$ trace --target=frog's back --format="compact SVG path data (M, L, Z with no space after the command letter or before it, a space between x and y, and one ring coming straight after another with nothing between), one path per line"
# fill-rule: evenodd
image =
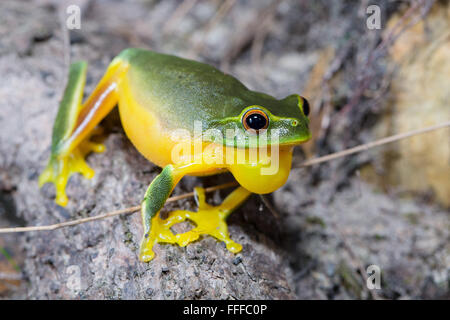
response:
M126 79L134 100L157 117L169 128L184 128L191 131L195 120L206 122L215 118L220 118L229 114L239 114L240 110L245 106L246 102L239 97L245 97L246 93L250 92L243 84L233 77L225 74L212 66L203 63L141 49L127 49L120 54L118 58L128 62L129 66Z

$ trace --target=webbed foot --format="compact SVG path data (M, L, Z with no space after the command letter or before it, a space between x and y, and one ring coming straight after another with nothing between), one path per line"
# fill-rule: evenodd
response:
M90 141L90 136L101 134L101 129L96 129L69 154L65 156L52 155L45 170L41 174L39 177L39 187L42 187L45 183L50 182L54 184L56 189L56 196L55 201L58 205L67 206L68 200L65 190L67 182L71 175L77 173L81 173L85 178L90 179L94 176L95 172L86 162L85 158L89 153L94 152L100 153L105 151L106 147L100 143Z
M153 259L154 255L152 248L157 243L168 243L177 244L182 247L199 239L201 235L210 235L225 243L227 248L230 252L237 253L242 250L242 246L232 240L229 236L226 219L230 213L248 197L251 193L240 186L226 198L221 205L217 206L208 205L205 200L205 192L203 188L195 188L195 192L198 205L198 211L194 212L185 210L177 210L170 213L167 219L161 219L159 213L152 218L150 232L142 239L140 256L141 260L147 262ZM176 224L184 221L189 220L195 224L195 228L187 232L179 234L173 234L170 228Z

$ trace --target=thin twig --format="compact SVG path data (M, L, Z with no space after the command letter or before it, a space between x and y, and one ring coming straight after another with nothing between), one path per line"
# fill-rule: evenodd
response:
M302 163L299 167L305 167L310 166L328 161L355 153L367 150L374 147L404 139L414 136L443 128L450 127L450 121L449 121L436 125L388 137L339 152L306 161ZM4 228L0 228L0 233L13 233L35 231L49 231L61 228L98 220L123 214L130 214L140 210L141 206L135 206L91 217L74 220L51 225L41 226ZM237 185L237 182L231 182L207 188L204 189L206 193L230 187ZM184 194L168 198L166 202L171 202L194 196L194 192Z
M61 228L75 225L98 220L115 216L123 214L130 214L140 210L141 206L140 205L103 214L85 218L44 226L22 227L4 228L0 228L0 233L13 233L35 231L49 231ZM231 182L207 188L205 188L205 192L209 193L214 191L231 187L237 185L237 182ZM194 196L194 192L190 192L180 195L171 197L167 199L166 203L176 201Z
M276 210L269 201L264 194L260 194L260 199L261 199L263 203L276 219L279 219L280 217L280 216Z
M391 136L384 138L368 143L364 144L348 149L338 152L334 153L324 156L308 160L300 164L298 167L305 167L325 162L352 154L367 150L374 147L393 142L405 139L413 136L425 133L447 127L450 127L450 121L448 121L443 123L432 126L403 133Z

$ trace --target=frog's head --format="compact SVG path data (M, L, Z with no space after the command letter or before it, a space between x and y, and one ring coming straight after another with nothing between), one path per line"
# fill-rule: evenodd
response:
M292 157L292 147L308 140L311 136L308 117L310 109L309 104L306 99L296 94L292 95L280 100L261 93L251 92L251 99L244 99L251 102L244 106L240 103L240 109L234 108L229 108L234 114L214 122L214 128L221 131L226 150L233 149L238 155L233 159L237 160L242 153L241 160L228 165L229 169L242 186L255 193L265 193L272 192L282 186L286 181L291 167ZM258 150L256 158L248 155L250 151ZM261 154L260 150L263 145L267 146L266 151Z
M310 139L311 135L309 128L309 121L308 117L310 109L308 101L299 95L294 94L280 100L275 99L267 95L261 93L251 92L256 98L254 103L249 103L245 104L239 103L239 107L229 108L232 114L219 120L213 121L211 128L218 129L221 131L223 138L223 144L229 147L242 148L248 148L252 146L252 141L263 136L267 137L267 144L272 145L276 144L281 147L297 145Z

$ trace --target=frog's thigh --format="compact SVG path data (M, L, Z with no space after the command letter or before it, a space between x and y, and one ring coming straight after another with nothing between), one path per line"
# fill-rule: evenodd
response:
M76 120L69 136L61 144L58 151L59 154L68 154L79 145L81 141L85 140L100 122L112 109L118 102L118 89L129 65L119 59L115 59L110 65L102 78L92 93L81 107L79 111L76 115Z

